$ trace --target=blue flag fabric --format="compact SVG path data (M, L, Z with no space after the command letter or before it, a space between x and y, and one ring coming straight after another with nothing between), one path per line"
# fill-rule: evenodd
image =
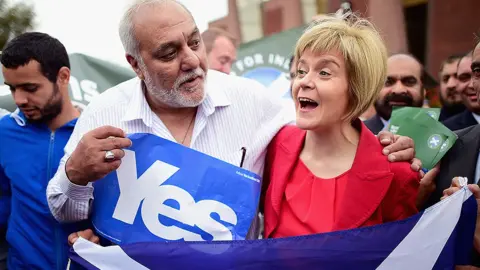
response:
M477 208L476 201L468 189L464 188L455 194L420 213L407 219L375 226L343 231L306 236L278 239L207 242L140 243L117 246L101 247L81 238L75 243L71 252L72 265L80 266L89 269L204 269L208 270L233 269L270 269L274 270L307 269L406 269L410 270L421 269L454 269L455 265L469 265L475 227Z
M134 134L129 136L133 145L126 151L121 165L117 171L94 183L94 198L92 222L98 234L116 244L124 244L140 242L231 240L244 240L257 211L261 181L260 176L238 167L170 141L151 134Z

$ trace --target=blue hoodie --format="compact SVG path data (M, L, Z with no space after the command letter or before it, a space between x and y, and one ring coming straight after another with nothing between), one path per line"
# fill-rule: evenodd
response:
M60 160L64 154L63 150L75 126L76 118L53 132L44 124L35 124L27 122L23 114L18 110L8 116L0 118L0 229L7 227L7 239L9 246L7 263L9 269L46 269L50 270L61 269L66 270L68 250L67 238L70 233L85 228L84 224L67 224L63 225L57 222L50 212L47 202L46 193L47 184L57 170Z

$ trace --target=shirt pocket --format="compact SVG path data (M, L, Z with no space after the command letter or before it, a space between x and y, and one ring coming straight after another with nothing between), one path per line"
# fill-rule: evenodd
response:
M240 167L241 163L242 163L242 159L246 158L246 155L244 158L244 154L242 150L240 149L238 150L233 152L229 152L224 155L220 159L226 162L235 166Z

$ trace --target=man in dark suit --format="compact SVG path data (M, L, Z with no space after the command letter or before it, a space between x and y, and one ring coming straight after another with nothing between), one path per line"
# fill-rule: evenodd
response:
M426 208L438 202L443 195L444 190L450 187L453 178L458 176L467 177L470 184L477 182L480 177L479 172L477 172L478 161L480 145L480 125L475 125L455 132L459 136L456 142L444 157L442 158L440 166L440 171L436 179L436 189L432 194L425 208Z
M377 114L363 123L375 134L377 134L387 126L390 118L393 106L401 106L420 107L422 106L425 92L422 80L423 68L420 62L410 55L404 54L396 54L389 57L387 63L387 78L383 89L380 91L379 96L375 104L375 107Z
M377 134L385 128L388 124L388 120L386 120L380 116L379 115L377 110L377 114L376 114L371 118L365 121L364 122L367 127L375 134Z
M467 109L463 112L444 121L443 124L451 130L458 130L466 128L473 125L477 125L480 120L480 105L477 101L477 96L473 86L472 73L471 64L472 66L472 52L460 59L457 72L458 84L458 89L461 94L463 102Z
M431 195L424 207L424 209L438 202L443 195L444 190L448 189L451 186L453 177L468 177L468 184L477 184L480 177L480 164L479 160L480 148L480 125L474 125L455 132L459 137L453 146L442 159L440 165L440 170L436 178L436 188ZM480 42L476 47L473 54L473 61L469 60L470 68L470 78L469 87L471 87L471 91L475 91L475 99L470 99L476 101L476 105L480 105L479 101L480 99ZM480 267L480 256L478 252L474 252L473 261L474 266Z
M453 146L446 155L441 159L440 170L436 178L436 189L431 195L423 209L425 209L440 201L444 190L450 187L453 177L468 177L468 184L478 184L478 180L480 177L479 148L480 150L480 125L475 125L456 132L459 137ZM472 265L480 268L480 254L476 251L474 251L472 257Z
M458 90L458 84L457 73L459 60L465 55L450 55L442 64L439 74L440 81L439 92L439 96L442 106L440 113L439 121L444 121L451 117L456 115L462 112L466 109L462 101L461 94Z

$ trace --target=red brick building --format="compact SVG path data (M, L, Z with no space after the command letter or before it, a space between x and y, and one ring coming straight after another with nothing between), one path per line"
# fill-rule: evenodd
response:
M478 33L480 29L480 0L350 0L352 9L371 19L383 34L390 52L411 52L424 63L429 72L436 78L441 62L450 54L466 52L472 49L475 43L474 33ZM246 42L306 24L316 14L329 13L337 11L344 0L229 0L229 15L210 24L212 26L221 27L229 31L242 41Z

